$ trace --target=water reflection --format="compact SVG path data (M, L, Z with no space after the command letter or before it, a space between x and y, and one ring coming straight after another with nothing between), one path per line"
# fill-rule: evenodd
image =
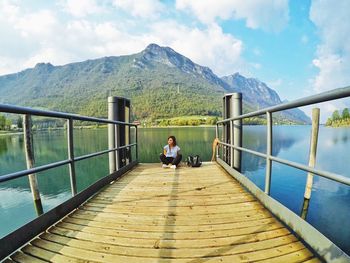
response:
M266 137L266 126L245 126L243 129L244 134L243 139L243 147L263 153L266 153L267 146ZM275 128L275 132L273 135L273 140L272 155L278 156L281 150L288 150L298 139L294 136L279 132L279 128ZM242 153L242 171L252 172L265 167L266 163L265 159L257 157L254 155L246 153Z
M8 149L7 144L8 136L0 136L0 156L5 153L6 153Z

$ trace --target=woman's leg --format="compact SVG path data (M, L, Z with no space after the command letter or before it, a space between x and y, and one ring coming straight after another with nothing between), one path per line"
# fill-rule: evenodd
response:
M160 154L160 159L162 163L168 165L170 162L167 157L163 154Z
M174 160L173 159L172 164L177 166L181 161L182 159L182 155L180 154L178 154Z

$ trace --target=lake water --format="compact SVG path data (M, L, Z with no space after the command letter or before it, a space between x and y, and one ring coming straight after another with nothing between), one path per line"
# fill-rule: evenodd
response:
M315 176L313 189L307 221L313 225L350 255L350 187ZM209 161L211 157L211 144L215 135L215 129L211 127L181 127L177 128L149 128L139 129L139 152L140 162L158 162L158 156L166 142L168 135L175 135L185 157L190 154L200 154L204 161ZM23 177L6 183L0 183L0 238L36 217L27 178ZM332 128L320 127L317 161L316 167L350 177L350 128ZM305 172L279 164L273 163L271 193L273 197L299 215L301 209L306 178ZM310 126L273 126L273 155L307 165L309 148ZM44 211L48 210L68 199L71 195L68 168L66 166L37 174L41 193ZM39 132L34 135L34 147L36 159L36 166L67 158L66 133L61 130L46 132ZM25 169L24 143L22 135L0 136L0 176L8 173ZM106 155L76 163L78 191L80 191L98 179L108 174L108 156ZM76 146L75 152L76 156L107 149L107 129L97 129L95 130L74 130L74 138ZM242 157L243 173L264 190L265 160L245 153ZM262 152L266 152L266 126L244 126L243 146Z

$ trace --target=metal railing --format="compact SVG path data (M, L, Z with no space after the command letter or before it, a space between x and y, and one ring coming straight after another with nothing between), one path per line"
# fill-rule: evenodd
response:
M234 121L241 120L246 118L259 116L262 115L266 115L267 127L267 146L266 153L259 152L243 147L240 145L235 144L235 140L230 139L233 143L218 142L223 146L240 151L249 153L266 159L265 191L266 194L270 195L271 176L272 168L272 161L276 162L308 172L346 185L350 186L350 178L336 173L325 171L277 157L272 155L272 147L273 141L272 136L273 128L272 113L314 104L347 97L350 97L350 87L344 87L346 88L341 88L293 101L274 106L248 113L225 119L217 122L216 127L216 134L218 138L220 124L225 126L229 123L231 130L231 134L234 138L235 134L233 128L235 124ZM219 152L217 148L217 157L219 156ZM233 167L233 163L231 160L231 167ZM231 159L233 156L231 153Z
M40 172L59 167L65 165L69 165L69 169L72 195L76 195L77 191L76 187L75 162L98 156L112 152L116 153L123 149L135 146L136 148L136 159L138 159L137 132L137 126L136 124L93 117L82 116L80 115L60 112L41 110L25 107L21 107L12 105L0 104L0 112L18 114L22 114L28 116L36 116L57 118L66 120L67 124L67 135L68 155L68 159L63 160L19 171L4 175L0 175L0 183L4 182L28 175L34 174ZM128 126L132 126L136 128L135 137L135 143L120 146L97 152L75 157L74 152L74 142L73 138L74 120L83 121L113 125L116 131L119 125ZM118 136L116 132L113 132L114 136ZM113 141L117 141L116 137ZM118 171L119 167L115 170Z

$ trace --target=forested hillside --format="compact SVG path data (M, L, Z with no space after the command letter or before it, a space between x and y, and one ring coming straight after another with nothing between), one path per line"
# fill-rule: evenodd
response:
M41 63L30 69L21 72L0 77L0 103L6 103L75 113L93 116L107 117L107 95L125 97L132 100L132 119L153 119L195 115L208 116L221 116L222 104L222 97L225 93L236 92L243 92L244 112L263 107L276 104L281 102L277 93L258 80L254 79L247 79L239 74L235 74L221 79L213 73L211 69L198 65L170 48L151 44L142 52L133 55L114 57L108 57L60 66L54 66L49 63ZM285 114L282 118L294 122L305 123L309 122L309 118L302 112L297 109L297 114Z

